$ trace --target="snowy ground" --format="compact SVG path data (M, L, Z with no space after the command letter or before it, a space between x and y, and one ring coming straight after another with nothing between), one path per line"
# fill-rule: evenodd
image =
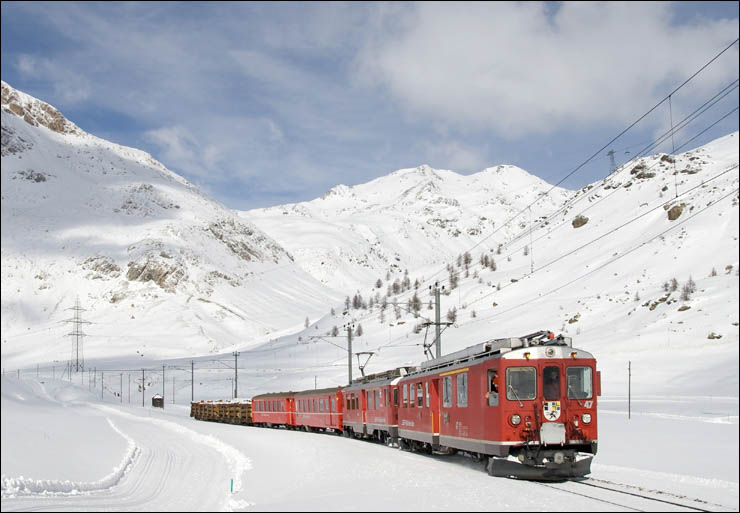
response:
M738 397L636 397L631 404L632 418L628 420L626 397L603 397L600 408L599 452L594 461L590 483L657 498L665 502L650 501L623 493L613 493L572 482L544 484L488 477L482 465L464 456L426 456L332 435L226 425L192 420L185 405L166 405L165 411L101 398L81 385L62 380L2 377L2 510L137 510L337 511L342 510L374 510L581 511L602 510L687 511L669 502L709 511L738 511Z

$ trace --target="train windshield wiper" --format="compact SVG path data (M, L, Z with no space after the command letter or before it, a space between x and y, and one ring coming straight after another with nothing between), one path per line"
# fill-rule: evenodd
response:
M510 389L511 391L517 400L519 401L520 407L523 407L523 404L518 396L516 392L513 388L511 384L509 384L508 387L509 391Z
M583 406L581 402L578 397L578 395L571 385L572 384L568 383L568 391L573 393L573 394L572 398L576 399L580 407L584 407Z

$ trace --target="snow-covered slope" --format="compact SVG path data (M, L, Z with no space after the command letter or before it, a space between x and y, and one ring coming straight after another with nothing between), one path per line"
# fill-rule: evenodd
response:
M143 354L161 356L201 354L256 342L277 331L301 325L306 316L316 316L333 294L294 264L292 256L276 242L247 221L203 194L144 152L110 143L86 133L63 117L56 109L2 82L2 352L5 363L68 358L71 345L66 335L74 328L60 321L72 318L76 297L87 311L82 318L95 323L82 328L90 335L83 352L88 357Z
M738 394L738 133L733 133L702 147L674 156L661 154L635 159L606 179L573 192L555 189L532 206L531 225L528 205L550 186L508 165L466 177L425 167L399 171L364 185L334 188L323 198L305 203L241 213L286 246L305 270L351 297L362 297L350 313L365 334L355 342L355 351L375 351L368 370L372 372L403 364L416 364L425 357L420 343L433 337L419 326L433 317L428 286L435 281L446 287L441 303L444 322L455 313L455 324L443 334L443 354L490 338L522 335L546 328L574 336L575 344L594 353L605 368L605 384L619 389L627 379L628 359L655 376L643 382L647 389L673 388L678 383L709 394L716 390ZM344 318L328 315L320 324L342 326ZM270 347L288 349L296 340L289 337ZM685 371L687 357L698 366L689 376ZM347 371L336 371L335 383L341 383ZM403 285L396 291L387 287L397 279ZM410 302L416 294L421 303L419 311ZM410 270L404 287L401 268ZM458 254L470 250L469 264ZM685 286L694 292L681 294Z
M738 133L677 156L659 154L634 160L606 179L573 192L555 188L513 166L497 166L469 176L422 166L395 172L363 185L335 187L323 197L306 203L235 213L206 198L144 153L96 139L4 84L2 200L2 298L3 358L9 366L65 360L70 350L68 311L78 294L90 321L84 354L98 358L164 358L243 349L262 378L243 389L252 392L308 387L320 376L325 385L346 382L342 351L311 336L344 335L343 325L350 316L365 333L355 341L354 351L374 351L368 372L422 361L425 333L420 324L433 316L428 286L436 281L446 287L441 302L443 321L454 316L454 324L443 333L444 354L493 337L515 336L548 328L574 336L575 344L598 355L606 387L622 387L629 359L653 374L645 389L672 388L677 381L709 395L716 388L738 395ZM684 370L687 356L698 366L690 377ZM356 299L343 317L344 297ZM270 338L269 344L252 352L247 349ZM302 329L307 316L313 324Z
M520 224L529 220L530 212L517 222L501 226L504 221L519 213L539 196L551 192L530 209L533 219L559 206L571 192L556 188L516 167L501 165L467 176L423 165L417 168L399 170L365 184L354 186L337 185L320 198L308 202L241 212L242 218L246 218L274 237L295 256L297 262L308 272L328 285L346 293L353 293L356 288L374 283L379 278L385 281L388 272L393 274L406 269L422 274L455 259L459 254L484 239L484 248L494 248L520 230ZM492 231L497 232L495 237L489 237Z

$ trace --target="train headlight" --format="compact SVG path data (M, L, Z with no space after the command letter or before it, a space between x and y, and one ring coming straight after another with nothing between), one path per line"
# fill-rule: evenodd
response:
M585 424L589 424L591 421L591 416L589 413L585 413L584 415L583 413L582 419L584 423Z
M515 426L519 425L521 423L521 419L520 415L516 414L513 414L510 419L511 424Z

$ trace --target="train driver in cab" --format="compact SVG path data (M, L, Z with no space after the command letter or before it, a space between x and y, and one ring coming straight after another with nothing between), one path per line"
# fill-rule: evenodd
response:
M560 382L559 369L556 367L546 367L544 374L544 383L543 387L544 397L545 401L554 401L560 399Z

